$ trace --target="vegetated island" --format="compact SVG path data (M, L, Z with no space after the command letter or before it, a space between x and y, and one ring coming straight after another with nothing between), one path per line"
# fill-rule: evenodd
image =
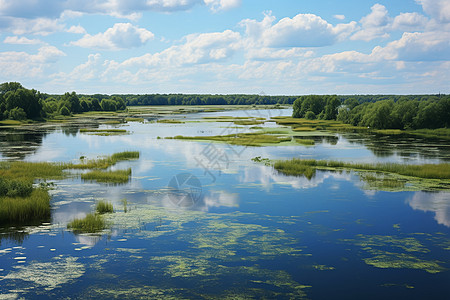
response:
M313 178L317 170L340 171L355 171L359 173L360 179L366 183L368 188L374 189L391 190L446 190L450 189L450 163L430 164L416 165L392 163L354 163L338 161L303 159L294 158L289 160L283 160L271 161L257 157L252 160L258 162L263 162L268 165L273 165L274 169L285 175L303 176L309 179Z
M71 176L77 176L79 175L66 171L73 170L88 170L92 169L92 171L80 175L83 180L88 181L94 181L112 184L119 184L128 182L131 174L131 169L111 171L106 169L121 161L139 159L139 152L135 151L126 151L117 153L103 158L88 160L82 158L80 163L60 163L11 161L11 162L0 161L0 224L22 223L23 224L44 221L50 217L50 200L49 189L52 185L47 183L46 180L62 179Z

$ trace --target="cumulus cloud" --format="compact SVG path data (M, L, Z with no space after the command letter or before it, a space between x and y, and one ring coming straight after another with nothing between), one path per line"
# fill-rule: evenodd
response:
M108 29L103 33L99 33L95 35L86 34L84 37L77 41L70 43L81 47L90 48L106 49L110 50L130 48L142 46L148 41L154 38L154 34L146 29L135 26L129 23L116 23L113 27Z
M332 45L343 37L348 35L356 29L356 22L352 22L348 24L339 24L335 27L320 17L313 14L299 14L292 18L283 18L273 26L272 24L276 19L269 14L265 14L265 18L260 22L253 20L242 20L241 25L245 26L248 37L257 43L261 43L265 46L277 48L278 47L316 47Z
M429 20L424 16L415 12L413 13L402 13L394 18L393 25L392 23L392 28L396 30L405 30L410 31L419 30L423 30L427 24Z
M428 32L422 33L418 32L410 33L405 32L399 40L391 42L385 47L377 47L373 50L372 55L387 59L407 61L431 61L450 60L450 32Z
M79 34L85 34L87 33L85 29L82 26L78 25L76 26L72 26L68 29L66 31L70 33Z
M208 5L213 11L226 10L237 7L241 4L241 0L149 0L145 1L141 0L61 0L57 1L39 0L28 0L14 1L0 0L0 16L9 16L15 18L35 19L36 18L57 18L63 15L72 15L81 13L92 14L105 14L117 17L132 19L136 19L140 17L140 13L146 11L154 11L167 12L187 10L197 5Z
M362 29L354 34L351 38L353 40L359 40L370 41L377 38L388 38L389 34L387 33L390 23L390 19L386 7L380 4L376 4L371 7L371 13L360 20L361 26L362 24Z
M61 56L65 56L65 53L53 46L42 46L35 55L24 52L0 52L0 69L2 70L0 77L9 80L12 78L21 77L34 77L42 75L43 71L58 60Z
M30 20L26 19L10 19L8 26L11 31L16 35L31 34L46 36L54 32L63 31L64 27L59 21L58 19L39 18Z
M240 6L242 1L240 0L204 0L204 3L209 6L210 6L211 10L215 11L224 10L228 10Z
M440 224L450 228L450 202L446 193L436 193L420 192L416 192L413 197L407 200L407 203L415 210L420 210L426 212L435 212L435 219L439 225Z
M5 38L3 42L6 44L26 45L41 44L41 43L43 42L37 39L29 39L25 37L11 36L9 36Z
M450 2L447 0L415 0L422 5L424 11L431 16L437 20L444 23L449 23L450 21Z

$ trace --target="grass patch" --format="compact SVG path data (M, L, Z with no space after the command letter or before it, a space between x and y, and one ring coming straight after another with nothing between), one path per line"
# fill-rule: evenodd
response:
M112 183L117 184L126 183L129 181L131 173L131 168L130 168L126 170L106 171L96 170L88 172L88 173L81 174L81 179L88 181L95 181L103 183Z
M171 119L160 119L156 121L158 122L156 123L161 123L176 124L184 124L185 122L179 120Z
M385 129L383 130L375 130L375 133L379 134L388 135L399 135L404 133L402 130L398 129Z
M63 178L64 173L62 172L70 166L70 164L64 163L32 162L15 161L13 162L0 162L0 178L19 179L23 179L32 181L38 179L59 179Z
M10 126L14 126L21 125L22 123L21 121L15 120L2 120L1 122L0 120L0 125Z
M83 159L81 164L71 164L69 167L73 169L105 169L121 161L130 160L134 160L139 159L140 155L139 151L126 151L122 152L116 153L110 156L103 158L95 160L85 160Z
M85 218L79 219L75 219L69 223L67 224L67 228L72 230L73 232L78 233L95 233L103 230L107 228L107 225L104 219L101 215L97 214L89 213L91 214L87 214Z
M290 137L282 136L265 134L255 133L239 133L235 134L220 136L193 136L195 137L177 136L173 137L173 139L188 140L195 140L200 141L204 140L222 142L234 145L251 146L258 146L271 145L278 144L284 142L289 142L293 139Z
M252 120L235 120L234 123L236 125L259 125L264 124L264 121Z
M315 145L315 141L311 139L299 139L295 138L294 140L299 144L309 146Z
M441 128L437 129L427 129L409 130L405 131L405 133L413 135L425 137L436 138L450 139L450 128Z
M126 120L124 121L129 122L138 122L142 123L144 122L144 118L137 118L129 117L124 119Z
M127 130L123 129L90 129L82 128L81 130L80 128L80 133L84 133L94 135L104 136L117 135L127 134L128 133Z
M96 206L96 212L100 214L111 213L113 213L114 212L112 203L104 201L99 201Z
M109 120L111 121L106 121L102 123L104 124L111 125L115 125L123 123L122 122L118 120Z
M43 189L33 189L29 196L23 197L16 197L0 196L0 224L18 223L23 223L35 221L41 221L50 218L50 196L47 190Z
M305 160L294 158L294 159L283 161L278 161L274 163L274 168L283 173L290 175L296 175L297 169L300 176L304 168L327 169L347 169L359 171L377 171L427 179L450 179L450 164L446 163L436 164L412 165L391 163L380 163L376 164L362 163L351 163L335 161L317 160Z

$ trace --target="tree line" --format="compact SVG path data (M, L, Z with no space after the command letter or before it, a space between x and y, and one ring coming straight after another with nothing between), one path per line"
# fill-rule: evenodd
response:
M115 96L109 97L79 96L74 92L61 95L50 95L41 93L33 89L26 89L20 83L14 82L0 84L0 120L6 119L19 120L32 119L36 120L48 118L53 118L59 116L68 116L75 113L79 113L91 111L117 111L126 109L126 103L121 97Z
M361 96L311 95L299 97L293 104L293 117L300 118L315 119L336 120L356 126L362 126L377 129L397 129L448 128L450 125L450 95L424 95L402 96L377 95L373 96L367 95Z

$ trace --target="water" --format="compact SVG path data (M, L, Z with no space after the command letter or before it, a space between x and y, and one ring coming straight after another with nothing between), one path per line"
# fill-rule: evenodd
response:
M111 185L83 182L78 178L55 181L57 187L53 192L51 222L35 226L1 229L0 260L0 297L33 299L48 298L163 298L202 299L231 297L296 299L300 298L327 299L333 298L354 299L403 298L414 299L445 299L450 291L450 196L448 192L385 192L364 189L357 175L351 172L337 173L318 171L313 179L280 175L270 167L252 162L251 158L258 156L274 159L295 157L369 162L382 161L413 163L434 163L450 160L449 142L403 137L389 137L382 140L378 136L347 134L337 134L333 137L316 137L316 146L256 147L233 146L215 143L157 139L178 135L215 135L235 130L250 131L249 126L239 129L227 122L191 122L206 116L266 116L289 115L291 110L204 113L176 116L187 124L139 123L135 122L119 125L100 125L100 128L122 128L130 131L129 135L103 137L78 133L81 126L11 130L0 130L1 159L22 159L30 161L77 161L81 155L91 158L126 150L140 150L140 160L118 163L114 169L132 168L132 180L126 185ZM66 229L67 222L93 211L96 201L104 199L113 203L116 212L107 218L112 225L105 233L96 235L76 235ZM122 201L125 197L128 203L126 213Z

